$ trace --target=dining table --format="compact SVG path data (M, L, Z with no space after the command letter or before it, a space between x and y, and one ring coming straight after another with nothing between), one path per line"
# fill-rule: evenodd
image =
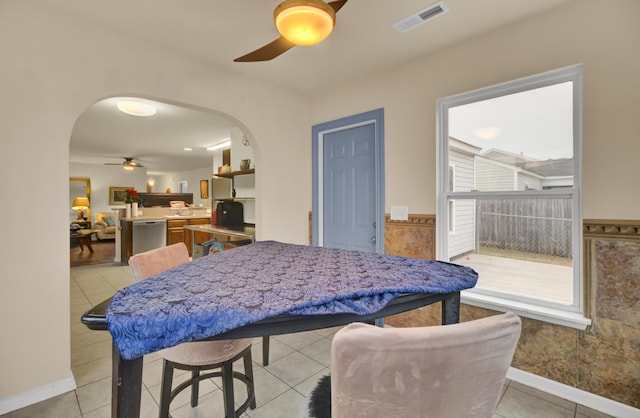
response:
M143 356L184 342L270 336L340 326L355 322L378 322L385 317L440 302L443 326L459 322L460 291L474 287L479 275L471 268L441 261L427 260L358 251L291 244L274 241L259 241L252 244L202 257L125 287L106 300L83 314L80 321L92 330L110 332L112 339L112 418L139 417L142 382Z

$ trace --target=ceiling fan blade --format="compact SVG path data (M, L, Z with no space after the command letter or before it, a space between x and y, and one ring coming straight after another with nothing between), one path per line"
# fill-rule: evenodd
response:
M234 62L254 62L271 60L292 48L296 45L282 36L266 45L241 57L234 59ZM336 13L346 4L348 0L339 0L327 3Z
M346 4L348 0L341 0L337 1L329 2L328 5L331 6L336 13Z
M296 45L281 36L272 42L258 49L238 58L234 59L234 62L249 62L268 61L282 54L295 46Z
M134 162L132 157L124 157L123 156L124 160L122 163L104 163L104 165L122 166L126 167L130 167L134 168L139 167L145 167L140 163L136 161L135 160Z

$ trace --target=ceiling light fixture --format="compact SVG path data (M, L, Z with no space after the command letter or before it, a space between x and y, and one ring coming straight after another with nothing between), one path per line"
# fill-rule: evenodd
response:
M188 147L183 148L184 151L192 151L192 148Z
M286 0L275 8L274 13L274 18L277 29L282 36L291 42L297 45L310 46L321 42L330 35L334 27L336 15L332 7L320 0Z
M122 112L130 115L142 117L147 117L155 115L157 111L156 107L150 104L138 101L132 100L122 100L117 103L117 108Z
M229 139L224 141L206 148L207 151L214 151L226 148L229 148L231 145L231 140Z

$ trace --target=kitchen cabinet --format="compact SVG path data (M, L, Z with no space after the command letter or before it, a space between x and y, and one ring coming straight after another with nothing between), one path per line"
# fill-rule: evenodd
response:
M210 218L174 219L167 220L167 245L171 245L180 242L184 242L188 249L189 255L192 255L192 245L193 239L192 235L194 232L185 229L184 227L188 225L209 225L211 222ZM195 236L196 242L206 241L208 238L208 234L197 231Z
M184 226L189 224L186 219L172 219L167 221L167 245L170 245L185 241L184 237L185 235Z
M208 234L198 231L193 231L186 229L184 231L184 241L187 246L190 255L193 256L193 251L192 244L195 238L195 242L202 242L208 239ZM205 219L189 219L189 225L209 225L212 223L210 218ZM195 237L192 236L195 234Z

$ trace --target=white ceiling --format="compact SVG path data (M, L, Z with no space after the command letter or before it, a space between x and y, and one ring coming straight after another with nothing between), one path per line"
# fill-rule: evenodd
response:
M321 44L310 47L295 47L272 61L253 63L234 63L233 59L254 50L278 37L273 21L273 10L281 0L163 0L160 5L156 0L113 0L100 2L83 0L35 0L88 21L182 52L221 68L310 95L346 84L355 79L403 65L447 46L529 17L573 0L444 0L449 12L402 34L393 29L392 24L433 4L436 0L350 0L338 13L334 32ZM71 161L98 162L118 162L120 157L137 157L149 170L177 170L192 169L201 162L176 165L182 160L184 146L203 147L203 138L212 138L212 143L230 129L228 123L213 116L168 106L166 111L148 119L146 126L134 126L132 117L115 113L109 106L97 104L80 117L71 141ZM212 161L205 154L202 160L207 167ZM149 144L153 144L154 154L149 153Z
M230 129L236 126L224 117L168 104L145 100L145 102L153 103L157 109L157 113L150 117L140 117L124 114L117 109L117 97L98 102L86 110L77 120L73 130L70 145L70 162L98 164L111 163L122 163L124 157L131 157L145 167L149 174L157 174L186 171L213 166L213 153L204 149L230 138ZM190 147L192 151L185 151L184 147Z

